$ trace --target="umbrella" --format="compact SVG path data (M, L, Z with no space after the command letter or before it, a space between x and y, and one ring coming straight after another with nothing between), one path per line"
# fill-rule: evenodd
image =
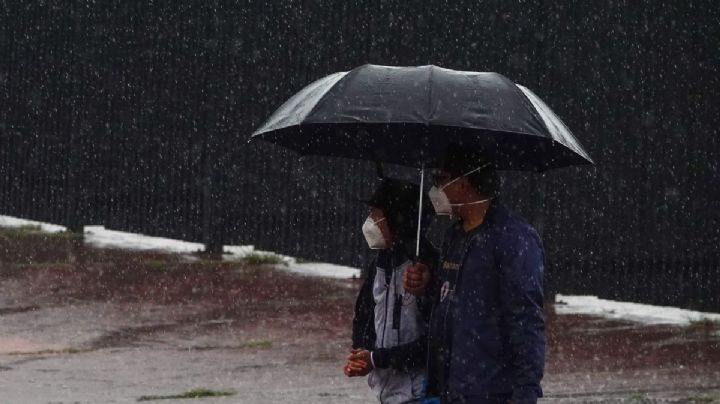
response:
M332 74L308 85L283 104L251 137L251 141L261 139L284 146L303 155L321 155L374 160L417 167L434 165L450 144L482 149L498 169L544 170L572 165L592 164L592 160L564 124L544 102L528 89L511 81L498 73L458 71L433 66L399 67L364 65L351 71Z
M533 92L498 73L459 71L434 66L398 67L366 64L348 72L338 72L315 81L298 92L273 113L268 120L253 133L249 141L262 140L281 145L303 155L319 155L371 160L421 168L420 208L422 203L425 167L436 166L444 152L453 144L480 150L500 169L541 171L573 165L593 164L591 158L555 113Z

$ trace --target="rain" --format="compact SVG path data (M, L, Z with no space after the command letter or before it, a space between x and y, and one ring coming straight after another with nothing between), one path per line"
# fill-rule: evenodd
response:
M343 370L353 345L356 303L374 275L383 249L370 249L364 225L370 211L367 201L386 177L421 185L426 199L451 145L481 151L498 171L499 191L486 206L504 206L539 236L538 286L543 349L537 403L720 403L720 106L720 8L712 1L664 2L492 1L186 1L17 1L3 1L0 10L0 403L240 402L378 403L367 376L347 377ZM495 360L469 363L458 355L453 360L472 370L470 387L447 380L439 401L417 392L427 404L477 392ZM451 216L436 215L430 203L426 239L439 250L440 263L449 263L446 232L464 219L457 207ZM496 382L496 400L521 402L518 384ZM414 235L405 247L408 268L424 261ZM483 289L476 289L467 312L485 314ZM428 287L430 317L448 293ZM502 349L515 349L516 338L506 329L498 334ZM412 375L432 376L424 360ZM484 347L488 340L467 338L462 342ZM532 274L520 276L523 287L532 284ZM406 284L392 292L410 298Z

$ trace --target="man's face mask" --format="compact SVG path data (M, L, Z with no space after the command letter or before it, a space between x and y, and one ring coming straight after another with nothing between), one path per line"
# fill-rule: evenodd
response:
M375 221L370 217L368 217L361 228L370 249L387 249L387 243L382 233L380 227L376 224L385 220L385 217Z
M490 165L490 163L487 163L451 180L441 187L434 185L430 188L428 195L437 215L452 215L452 208L455 206L459 206L483 203L492 199L493 198L488 198L481 200L471 202L454 204L451 204L444 190L448 186L459 179L482 169Z

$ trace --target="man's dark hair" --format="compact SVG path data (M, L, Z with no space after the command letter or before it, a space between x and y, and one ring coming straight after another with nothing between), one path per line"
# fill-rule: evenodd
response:
M499 196L500 186L500 180L496 170L492 161L486 154L481 151L464 148L457 145L453 145L448 148L444 158L441 163L440 168L451 174L454 178L465 174L481 166L486 166L479 170L467 175L468 180L477 192L489 197L495 197Z

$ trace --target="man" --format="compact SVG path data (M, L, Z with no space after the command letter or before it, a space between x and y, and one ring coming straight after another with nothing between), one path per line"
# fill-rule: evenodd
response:
M427 323L430 311L429 300L421 294L415 296L404 291L402 286L403 272L412 264L418 217L419 187L409 182L385 178L367 203L372 209L363 227L363 232L370 248L378 250L378 254L367 273L357 299L353 324L353 349L344 367L345 374L350 377L369 375L368 383L380 402L384 404L418 403L422 396L425 382L425 367L427 355ZM437 250L422 236L419 260L434 266L438 258ZM432 214L431 207L426 198L422 223L422 235Z
M452 147L448 152L440 169L436 174L430 195L437 214L451 214L458 219L446 232L435 282L431 282L428 269L420 263L409 268L404 279L404 287L411 293L430 293L434 302L429 328L428 395L439 397L442 403L535 403L542 394L540 383L543 375L545 346L543 300L543 270L544 252L536 231L523 219L511 213L497 201L499 181L493 166L479 154Z

